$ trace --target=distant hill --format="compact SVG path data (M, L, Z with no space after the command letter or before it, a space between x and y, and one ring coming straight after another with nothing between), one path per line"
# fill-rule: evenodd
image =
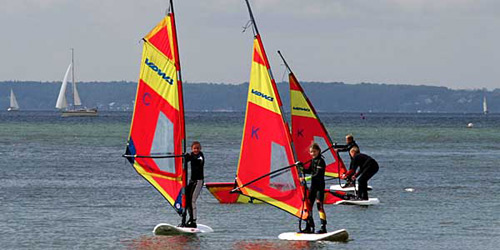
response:
M492 91L479 90L455 90L443 87L362 83L358 84L303 82L302 84L306 92L318 111L329 112L443 112L476 113L482 112L482 104L483 94L487 97L489 110L494 113L500 111L500 88ZM248 83L238 84L188 83L184 85L186 111L244 111L247 92ZM97 107L101 110L132 110L137 83L133 82L117 81L113 82L80 82L78 88L82 102L89 107ZM54 110L55 104L61 82L5 81L0 83L0 108L5 110L9 105L9 98L10 88L14 89L19 104L23 110ZM285 110L289 110L289 92L287 83L279 83L278 88L283 100Z

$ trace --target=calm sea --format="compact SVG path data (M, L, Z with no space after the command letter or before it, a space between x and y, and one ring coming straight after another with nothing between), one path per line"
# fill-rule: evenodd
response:
M177 236L154 237L151 230L158 222L179 223L179 218L169 204L122 158L130 123L131 113L102 113L97 118L60 118L56 112L0 112L0 249L275 249L500 249L500 115L458 114L366 114L362 120L360 114L320 113L334 141L342 142L345 133L353 133L362 151L374 157L382 165L379 173L373 177L371 197L377 197L382 201L379 205L368 207L326 205L328 230L347 228L351 240L346 243L327 243L285 242L276 239L280 233L297 230L297 220L288 214L271 206L243 204L221 205L205 189L198 202L199 223L210 225L215 233L193 237ZM239 152L244 113L203 113L187 112L187 141L200 140L207 159L205 167L206 181L233 181ZM465 128L472 121L474 129ZM413 192L404 191L413 187Z

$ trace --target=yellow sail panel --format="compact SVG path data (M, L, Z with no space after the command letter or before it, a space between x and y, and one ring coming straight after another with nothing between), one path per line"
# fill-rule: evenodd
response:
M144 43L143 51L140 75L140 79L146 83L157 93L161 95L169 104L177 110L179 110L179 94L177 84L177 69L173 60L168 58L149 42Z
M263 50L260 44L258 39L254 39L254 51L253 56L248 94L248 101L267 109L271 111L276 113L281 114L280 105L274 88L269 74L269 70L265 62L265 55L263 54Z
M302 93L302 92L294 90L291 90L290 95L290 99L292 104L291 111L291 115L294 116L301 116L305 117L316 118L316 116L307 102Z

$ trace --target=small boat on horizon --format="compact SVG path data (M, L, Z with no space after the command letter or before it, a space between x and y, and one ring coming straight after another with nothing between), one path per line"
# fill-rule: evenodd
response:
M483 99L483 114L485 114L485 115L489 113L487 103L486 97L484 94Z
M68 67L64 76L63 81L61 86L56 104L56 108L61 110L61 117L72 117L93 116L97 116L98 113L97 108L87 108L83 106L77 89L76 84L74 70L74 50L75 49L71 48L71 62ZM72 78L72 87L73 101L72 106L68 106L66 95L66 91L68 83L68 78L71 71Z
M8 109L6 110L10 112L11 111L19 111L20 107L19 106L13 90L11 87L10 98L10 105Z

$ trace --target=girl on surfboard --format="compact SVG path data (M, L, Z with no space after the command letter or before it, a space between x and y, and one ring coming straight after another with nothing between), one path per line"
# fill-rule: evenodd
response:
M306 222L306 227L303 233L314 233L314 220L311 212L314 203L316 200L316 203L320 218L321 222L321 229L315 233L327 233L326 226L327 222L326 218L326 214L324 210L323 205L325 185L325 180L324 180L326 164L321 154L321 149L317 143L313 143L309 149L310 154L312 158L308 167L309 168L304 168L303 164L299 162L298 166L301 171L306 174L311 174L311 185L308 196L307 209L309 212L309 216Z
M187 223L186 222L186 227L196 228L197 226L196 222L197 218L197 214L196 201L200 193L203 186L204 178L204 165L205 159L203 154L201 151L201 145L199 141L194 141L191 145L191 153L186 153L186 160L191 163L191 174L189 183L187 187L186 193L187 209L189 215L189 219Z

